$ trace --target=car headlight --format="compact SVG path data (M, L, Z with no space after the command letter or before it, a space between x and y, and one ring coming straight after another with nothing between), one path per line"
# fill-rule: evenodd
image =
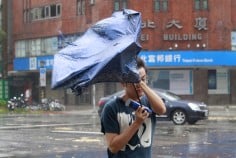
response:
M200 107L196 104L192 103L188 103L188 105L192 110L196 111L200 111Z

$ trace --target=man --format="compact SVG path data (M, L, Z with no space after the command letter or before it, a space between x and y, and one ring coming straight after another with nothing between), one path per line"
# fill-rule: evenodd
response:
M130 83L122 83L125 93L124 95L111 100L106 104L102 113L101 120L102 131L105 135L108 147L108 158L151 158L151 151L152 139L155 127L156 121L155 114L161 114L165 113L166 109L164 104L159 96L146 84L147 72L144 62L139 58L137 60L137 65L139 72L140 78L140 82L136 84ZM139 106L137 110L133 109L126 104L129 99L136 101L141 101L141 106ZM145 108L145 106L150 108L154 112L149 113Z

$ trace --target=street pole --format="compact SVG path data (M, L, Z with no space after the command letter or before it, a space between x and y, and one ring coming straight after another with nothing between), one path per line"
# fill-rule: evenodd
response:
M46 93L45 95L46 91L46 74L45 61L40 61L39 75L39 79L40 93L40 98L42 103L42 99L46 98Z
M93 112L96 112L96 88L94 83L92 86L92 102L93 108Z

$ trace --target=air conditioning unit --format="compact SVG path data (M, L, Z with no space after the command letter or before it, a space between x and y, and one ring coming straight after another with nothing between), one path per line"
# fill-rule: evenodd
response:
M95 4L95 0L90 0L90 5L94 5Z

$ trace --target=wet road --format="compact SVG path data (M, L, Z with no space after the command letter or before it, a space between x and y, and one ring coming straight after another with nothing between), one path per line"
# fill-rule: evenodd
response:
M29 115L0 115L0 157L29 157L60 158L102 158L106 157L106 149L104 137L100 132L100 127L99 120L96 114L92 115L61 114L55 114ZM229 158L236 157L236 153L235 149L236 143L236 129L235 122L223 120L221 121L205 121L199 121L196 125L175 126L172 122L162 121L158 121L153 148L153 158L201 158L205 157L210 158Z

